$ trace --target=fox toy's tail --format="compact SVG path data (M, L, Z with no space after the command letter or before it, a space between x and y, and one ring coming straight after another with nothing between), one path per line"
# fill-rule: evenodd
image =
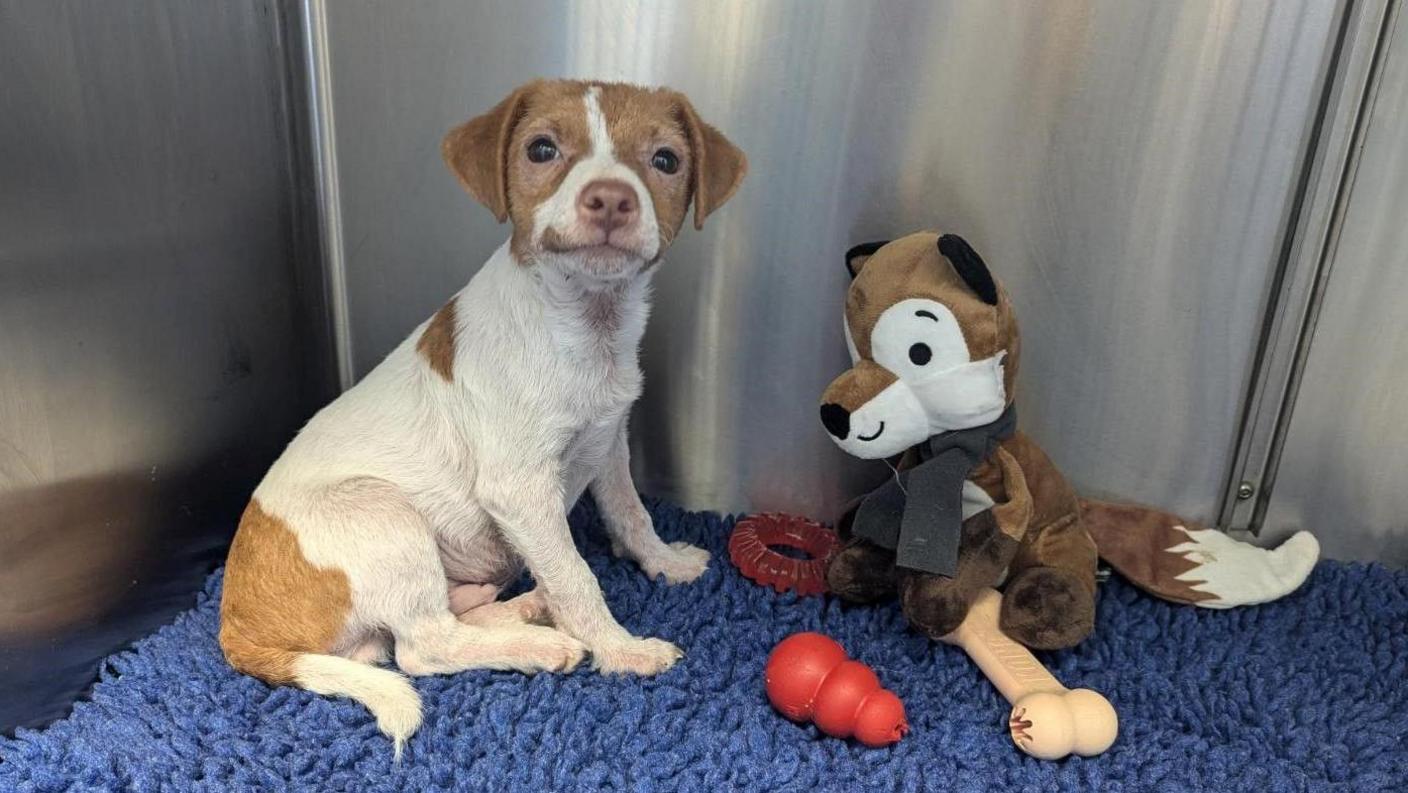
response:
M1210 608L1224 608L1268 602L1289 594L1304 582L1317 561L1320 546L1311 533L1300 531L1275 549L1264 549L1233 539L1221 531L1198 526L1169 513L1146 507L1081 499L1082 522L1095 541L1100 556L1137 587L1166 600Z

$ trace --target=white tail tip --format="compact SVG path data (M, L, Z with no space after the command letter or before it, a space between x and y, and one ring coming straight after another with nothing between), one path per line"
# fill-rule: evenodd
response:
M295 663L295 677L298 685L316 693L353 698L366 706L376 719L378 729L392 740L395 759L399 762L405 744L422 723L421 699L406 677L395 672L345 658L325 655L304 654Z
M1184 530L1190 540L1166 550L1199 564L1176 579L1192 583L1194 590L1211 594L1215 598L1197 602L1198 607L1227 608L1270 602L1291 593L1304 583L1318 560L1320 549L1317 539L1307 531L1298 532L1275 549L1264 549L1235 539L1216 529Z

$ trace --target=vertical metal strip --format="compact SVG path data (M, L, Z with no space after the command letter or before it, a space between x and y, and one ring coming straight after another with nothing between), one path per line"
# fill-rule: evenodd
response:
M353 344L351 334L338 173L329 40L327 30L327 5L325 0L301 0L300 11L305 38L306 69L312 148L311 157L315 178L315 188L324 272L338 382L342 391L350 388L354 381Z
M1340 227L1344 203L1350 189L1362 144L1362 127L1376 90L1385 32L1390 29L1398 0L1357 0L1347 5L1340 34L1326 69L1324 94L1308 138L1306 163L1268 307L1230 477L1223 496L1218 522L1226 529L1258 532L1273 483L1288 419L1298 387Z

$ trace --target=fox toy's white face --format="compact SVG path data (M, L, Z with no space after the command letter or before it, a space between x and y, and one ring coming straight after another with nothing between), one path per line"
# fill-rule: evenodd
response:
M820 418L835 443L850 455L866 459L889 458L940 433L979 427L999 420L1010 402L1020 350L1019 332L1005 293L970 244L957 235L920 232L892 241L860 244L847 252L846 262L853 279L846 298L845 331L853 366L833 380L821 397Z
M833 439L847 454L866 459L888 458L940 432L981 426L997 419L1006 407L1003 360L1005 352L973 361L958 321L947 307L933 299L913 298L896 303L882 313L870 333L871 361L862 361L847 325L845 337L856 369L876 367L883 371L870 373L885 384L869 399L851 411L843 422L834 409L826 423Z

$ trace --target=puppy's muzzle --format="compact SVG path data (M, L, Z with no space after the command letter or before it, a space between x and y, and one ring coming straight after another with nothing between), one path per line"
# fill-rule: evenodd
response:
M596 227L609 237L612 232L636 224L640 215L639 197L632 186L619 179L599 179L590 182L582 188L577 201L577 214L583 225Z

